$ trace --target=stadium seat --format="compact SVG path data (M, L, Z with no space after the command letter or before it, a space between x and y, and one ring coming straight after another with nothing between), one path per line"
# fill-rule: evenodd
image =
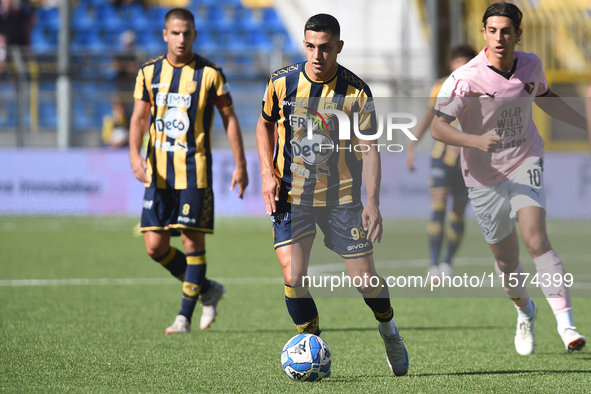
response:
M8 101L2 100L0 102L0 127L17 127L18 120L16 115L17 113L17 105L16 101L12 100Z
M206 54L215 51L216 47L216 43L212 37L211 31L208 29L204 29L199 31L194 45L194 49L197 53Z
M137 3L131 3L129 4L125 4L120 7L119 13L124 22L127 27L137 32L145 30L152 27L149 19L145 10L143 6Z
M39 103L39 127L44 128L50 128L55 129L57 126L57 112L56 103L52 101L52 102L47 101L43 101Z
M110 49L107 43L103 42L103 39L98 31L94 29L92 29L87 32L84 43L86 50L92 53L101 53Z
M101 4L96 6L94 10L95 12L95 19L97 22L95 28L98 27L101 31L112 32L122 32L124 25L116 9L110 2L105 2Z
M260 20L254 16L251 10L247 8L241 6L234 8L234 22L238 29L246 31L252 30L260 27L261 25Z
M73 11L71 17L71 22L70 20L72 30L76 32L79 31L86 31L93 28L95 22L94 21L92 14L86 6L82 5L78 5Z
M43 54L55 51L55 47L51 45L44 30L39 27L35 27L31 32L30 40L30 44L33 52L39 54Z
M36 23L36 27L37 27L53 31L57 31L59 28L59 12L58 8L35 8Z
M263 10L262 17L263 23L266 29L270 31L275 31L280 30L285 28L282 21L274 8L267 8Z
M271 50L271 43L272 43L262 31L258 29L254 29L247 33L248 35L248 43L250 50L258 52L267 52Z
M220 29L229 28L233 25L233 21L228 14L224 6L217 5L213 5L208 8L207 17L207 21L210 26L214 26Z
M161 54L166 53L166 43L163 41L160 30L148 29L136 31L136 47L142 49L150 55L157 55Z
M148 16L149 20L152 25L159 26L161 25L163 27L164 22L164 18L169 9L168 8L160 7L150 7L148 10Z

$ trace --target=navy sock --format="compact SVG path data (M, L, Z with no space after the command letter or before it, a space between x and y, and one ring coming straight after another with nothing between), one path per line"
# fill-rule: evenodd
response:
M308 287L292 287L285 284L285 300L288 311L299 333L311 333L316 335L320 335L319 320L319 315L315 303L308 290Z
M181 307L179 314L185 316L190 322L192 317L195 306L199 296L206 281L205 277L206 271L206 260L205 251L187 254L187 266L185 274L185 279L183 285L183 293Z
M168 251L165 255L152 259L161 264L165 268L174 276L183 282L187 265L186 255L184 254L174 247L170 247Z

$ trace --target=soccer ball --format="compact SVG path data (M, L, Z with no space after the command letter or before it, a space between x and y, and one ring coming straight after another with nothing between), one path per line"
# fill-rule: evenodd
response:
M331 352L327 344L318 336L306 333L297 335L288 340L283 349L281 355L281 361L283 369L289 378L299 381L320 381L322 378L330 376L331 360Z

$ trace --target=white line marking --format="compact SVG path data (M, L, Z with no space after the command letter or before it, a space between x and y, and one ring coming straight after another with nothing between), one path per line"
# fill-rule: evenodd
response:
M172 278L138 278L116 279L102 278L104 279L34 279L12 280L0 280L0 287L46 286L70 286L93 285L169 285L180 284L180 281ZM223 284L246 284L250 285L257 284L283 284L283 278L213 278Z

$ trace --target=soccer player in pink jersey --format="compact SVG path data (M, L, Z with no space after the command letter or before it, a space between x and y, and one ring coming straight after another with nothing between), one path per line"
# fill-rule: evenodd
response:
M519 246L515 224L518 220L522 238L535 264L540 285L556 317L559 333L568 352L583 349L586 339L576 331L573 320L570 294L564 279L565 271L562 261L553 249L547 236L543 168L544 143L532 119L532 106L534 102L552 117L581 128L586 129L585 118L567 105L548 88L541 60L535 55L514 50L523 32L520 28L522 13L514 4L502 2L491 5L484 14L482 32L487 45L474 59L451 74L442 87L437 99L431 131L434 138L447 144L460 146L462 172L479 225L494 255L496 272L503 281L505 291L515 304L518 314L515 346L518 353L524 355L533 353L536 343L534 326L538 306L530 299L525 285L526 276L519 260ZM463 132L451 126L449 122L459 119ZM553 100L544 100L539 97L553 97Z

